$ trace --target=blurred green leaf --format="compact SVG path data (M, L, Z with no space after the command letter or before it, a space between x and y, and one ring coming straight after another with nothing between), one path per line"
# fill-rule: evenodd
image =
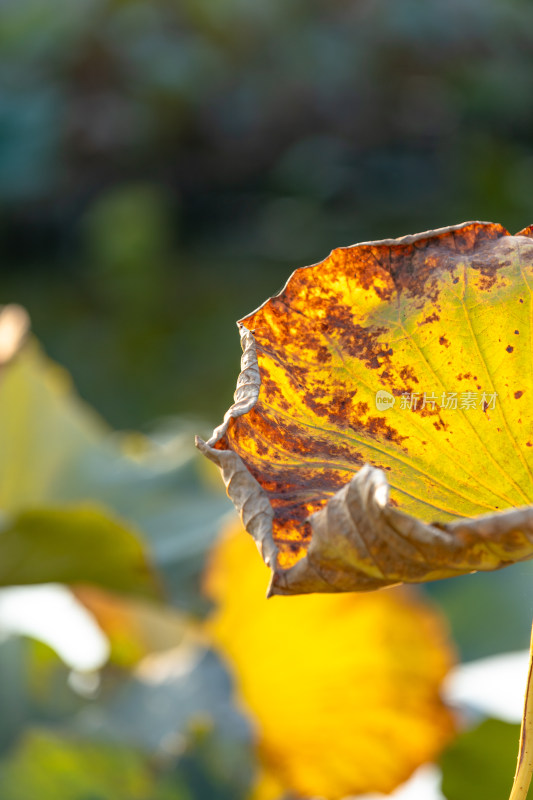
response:
M167 781L159 787L157 773L143 756L133 749L119 745L67 740L43 731L31 731L25 735L17 749L0 763L0 796L6 800L30 800L35 797L41 800L187 800L190 796L177 775L173 775L171 784Z
M0 509L12 515L38 510L41 515L49 507L56 509L65 504L96 504L121 516L124 529L132 526L144 535L150 558L162 571L172 598L183 606L197 610L204 605L198 590L204 555L219 530L221 518L230 507L226 497L200 464L193 442L193 425L172 422L149 437L138 434L113 434L93 410L75 394L69 374L45 357L32 339L4 371L0 383ZM120 590L108 574L107 582L99 585ZM92 550L103 561L97 547ZM87 527L84 541L89 545ZM61 535L66 535L66 521Z
M493 719L487 719L477 727L462 734L448 747L441 758L441 766L443 774L442 791L447 800L501 800L509 795L516 766L520 731L520 726Z
M235 687L228 670L214 651L190 644L145 660L135 674L130 674L116 687L116 672L107 666L102 675L102 688L100 694L73 718L69 728L79 737L120 742L155 756L175 754L178 758L177 767L196 800L242 800L247 796L257 768L252 723L234 703Z
M46 725L55 726L65 723L77 715L85 701L71 689L68 683L69 668L64 664L53 650L43 643L27 637L10 636L0 642L0 673L2 677L0 684L0 753L4 753L18 738L29 725Z
M0 508L6 512L17 512L28 507L68 499L69 475L80 459L90 459L100 451L106 428L94 412L72 393L72 384L67 372L44 358L35 341L30 341L16 359L4 370L0 384Z
M122 676L120 692L108 693L109 686L115 681L116 672L109 668L102 673L103 685L101 693L74 719L73 726L79 735L91 737L100 737L123 742L151 753L172 750L174 740L185 742L196 728L212 730L219 736L223 745L233 755L226 758L224 767L228 773L233 768L235 761L244 757L249 767L254 759L251 743L251 726L241 709L237 709L233 700L235 686L231 676L218 655L212 650L187 645L165 654L152 656L133 674Z
M424 589L443 609L448 619L453 637L463 661L468 661L505 652L528 649L531 629L531 607L525 600L529 595L533 573L533 562L524 562L491 574L480 572L470 575L427 584Z
M180 773L186 781L195 800L249 800L255 764L255 760L250 741L245 744L229 738L220 731L200 722L193 731L192 740L179 762Z
M73 509L41 509L24 512L15 517L0 533L0 586L23 585L45 583L92 583L105 588L146 597L158 597L155 575L149 566L140 540L125 526L96 508L85 507Z

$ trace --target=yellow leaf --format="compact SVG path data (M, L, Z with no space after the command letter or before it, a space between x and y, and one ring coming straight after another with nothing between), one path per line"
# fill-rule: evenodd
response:
M365 590L400 581L414 582L498 567L533 556L533 512L500 516L501 510L533 504L533 420L527 409L533 395L532 326L533 244L531 228L511 237L499 224L467 223L447 229L338 249L320 264L296 270L281 293L242 320L243 361L234 404L209 441L198 445L221 469L230 495L274 572L272 592ZM460 518L493 515L466 526Z
M412 589L395 589L367 594L304 595L298 597L265 599L269 571L258 557L253 541L235 524L215 548L206 579L206 590L218 606L208 623L208 632L227 660L237 680L238 693L256 722L258 751L264 774L255 796L259 800L270 800L279 796L279 787L300 797L320 796L333 800L349 795L373 791L390 792L423 763L434 758L452 734L452 718L439 697L439 686L453 660L445 626L437 613L419 599Z

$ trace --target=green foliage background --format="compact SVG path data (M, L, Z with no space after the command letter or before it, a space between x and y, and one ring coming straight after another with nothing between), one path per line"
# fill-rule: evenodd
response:
M216 420L232 393L239 348L232 323L282 286L292 268L320 260L335 246L422 230L475 218L494 220L516 231L531 221L533 48L533 8L522 0L402 0L337 0L330 2L163 0L5 0L0 11L0 63L3 87L0 103L0 231L4 300L15 298L29 308L36 331L52 355L70 368L81 391L115 426L140 426L156 416L194 411Z

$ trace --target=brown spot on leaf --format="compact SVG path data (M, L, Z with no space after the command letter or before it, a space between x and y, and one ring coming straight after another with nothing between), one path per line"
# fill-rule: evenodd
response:
M511 345L509 345L506 347L506 351L509 353L512 353L514 349Z
M414 383L419 383L418 379L413 369L410 365L405 365L400 371L400 377L405 381L410 380L416 382Z
M401 436L398 431L390 426L383 417L373 416L375 417L369 417L367 421L366 428L370 434L381 437L400 445L409 437L405 436Z
M489 291L493 288L497 281L497 276L492 276L488 277L484 276L480 279L479 286L482 291Z
M523 394L525 392L521 391L516 391L514 394L515 399L519 399Z
M435 312L433 312L425 318L419 325L423 325L439 321L441 317Z
M446 430L448 426L446 424L443 420L439 418L439 421L434 422L433 424L436 430Z
M316 348L316 358L317 362L323 364L328 362L332 360L332 355L328 348L324 346Z

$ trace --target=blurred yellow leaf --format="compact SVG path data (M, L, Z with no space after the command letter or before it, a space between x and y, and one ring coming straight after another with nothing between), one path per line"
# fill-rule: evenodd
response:
M207 624L208 633L227 659L236 678L239 695L256 722L258 752L266 776L257 790L257 800L272 800L279 796L278 785L298 796L319 796L334 800L348 795L374 791L390 792L423 763L435 757L453 732L452 717L439 698L439 687L454 658L444 623L434 609L422 602L412 589L395 589L367 594L310 595L265 599L269 571L257 556L255 544L236 523L215 548L206 578L206 591L218 606Z

